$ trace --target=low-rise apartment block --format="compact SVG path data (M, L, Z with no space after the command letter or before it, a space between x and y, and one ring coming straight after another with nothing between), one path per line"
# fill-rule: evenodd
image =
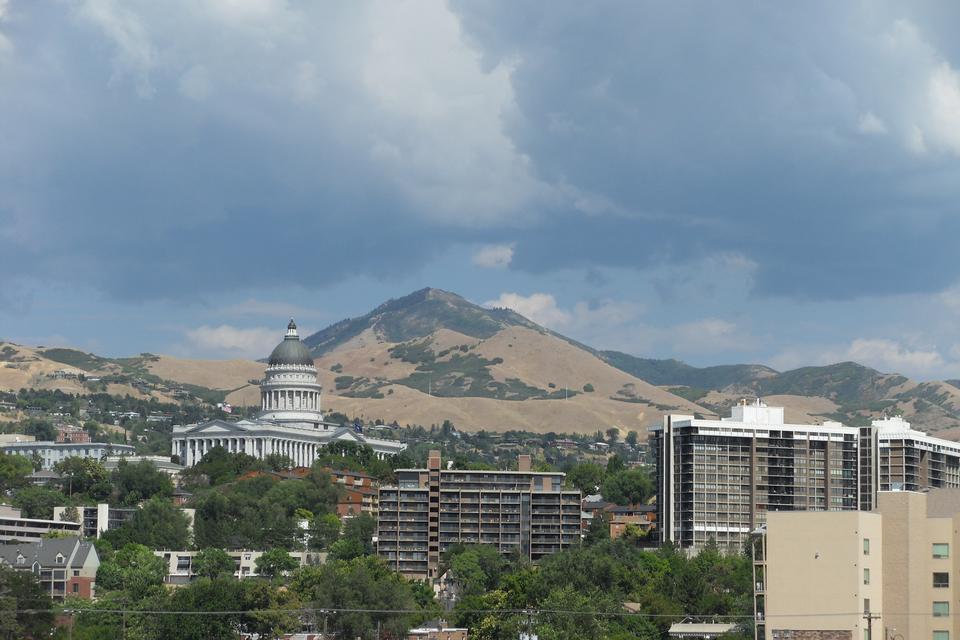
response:
M166 583L174 586L187 584L198 576L193 563L200 551L169 551L155 550L154 554L163 559L167 569ZM256 564L259 557L263 555L264 551L244 550L224 550L234 562L234 577L239 578L255 577L259 575ZM311 552L290 552L291 556L298 561L300 567L323 564L327 557L327 553Z
M81 526L81 532L83 536L91 538L100 538L105 531L118 528L133 517L140 507L113 507L105 503L94 505L87 505L74 507L66 506L54 507L54 519L58 521L65 521L78 522ZM195 510L181 507L180 510L187 519L189 532L192 536Z
M78 535L82 533L80 523L41 519L27 518L21 517L21 510L8 505L0 504L0 542L7 542L11 541L28 542L39 541L49 534L67 535Z
M580 492L564 490L564 473L530 471L530 456L520 456L518 471L487 471L442 469L439 451L430 451L427 469L403 469L397 471L398 486L381 487L379 494L378 555L399 573L417 579L436 579L441 554L454 544L487 544L496 546L502 554L517 553L534 561L577 544L580 539Z
M27 543L0 543L0 564L21 571L28 571L34 574L45 592L53 599L61 601L68 597L94 598L95 594L95 581L100 562L98 553L92 543L75 537L48 539Z

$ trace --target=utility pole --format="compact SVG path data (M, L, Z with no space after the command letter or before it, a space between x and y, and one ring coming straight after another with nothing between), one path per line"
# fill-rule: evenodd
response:
M867 640L874 640L872 634L872 624L873 620L878 620L882 617L878 614L872 614L868 611L865 611L863 617L867 623Z

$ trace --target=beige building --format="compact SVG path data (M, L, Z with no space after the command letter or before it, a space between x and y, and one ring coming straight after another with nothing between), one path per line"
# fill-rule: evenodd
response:
M768 514L766 526L753 544L757 638L772 640L870 640L870 629L875 640L948 640L960 637L954 592L956 579L960 574L955 558L960 524L960 489L935 489L928 492L879 491L875 512L784 512Z

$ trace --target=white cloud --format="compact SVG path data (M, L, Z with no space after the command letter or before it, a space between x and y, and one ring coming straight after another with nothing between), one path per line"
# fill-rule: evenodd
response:
M921 349L911 349L895 341L884 339L855 339L850 345L840 360L852 360L872 367L885 372L900 372L907 371L913 373L929 374L940 370L944 365L944 359L937 350Z
M0 55L8 53L13 50L13 46L10 40L0 31ZM0 24L1 24L8 19L9 9L9 0L0 0Z
M254 328L239 328L224 324L217 326L203 326L186 331L186 337L194 351L200 351L198 355L228 357L261 358L267 356L282 337L282 332L275 328L258 327Z
M537 323L549 328L560 328L570 323L572 317L570 313L559 308L555 298L552 294L536 293L526 296L515 293L504 292L498 299L485 302L484 306L510 309Z
M955 154L960 156L960 75L945 61L937 66L930 76L929 85L929 98L931 123L929 132L933 142Z
M114 62L114 75L110 80L115 83L119 82L124 75L133 76L138 96L145 98L152 97L155 92L150 80L150 74L157 63L157 54L147 30L137 14L129 9L126 5L122 6L112 0L87 0L80 6L79 15L99 28L116 47Z
M860 133L867 135L882 135L887 133L885 122L873 113L869 111L860 115L858 123L858 129Z
M883 338L858 338L843 346L819 346L797 347L783 350L769 361L770 365L780 370L786 370L803 366L818 366L847 361L853 361L885 373L898 373L913 378L926 380L941 377L954 377L960 366L954 354L947 360L937 348L926 346L914 346L895 340Z
M501 245L488 245L481 248L472 256L472 263L483 268L502 269L510 265L514 254L514 247L511 243Z

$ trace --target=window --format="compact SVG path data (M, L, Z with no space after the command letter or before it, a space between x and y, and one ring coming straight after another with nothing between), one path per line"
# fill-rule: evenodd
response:
M72 592L74 593L78 593L79 591L79 586L77 583L73 583L72 586Z
M868 568L864 568L863 571L863 584L865 585L869 585L870 583L870 569Z
M870 612L870 599L866 597L863 601L863 610L864 614L869 614Z
M870 555L870 541L868 538L864 538L863 541L863 554L866 555Z
M949 602L945 601L934 601L933 604L933 617L945 617L950 615L949 610Z
M932 636L932 640L949 640L949 631L943 630L934 630Z
M949 573L945 572L933 572L933 588L945 588L949 587Z
M932 555L934 559L944 559L949 558L949 543L933 543L932 548Z

